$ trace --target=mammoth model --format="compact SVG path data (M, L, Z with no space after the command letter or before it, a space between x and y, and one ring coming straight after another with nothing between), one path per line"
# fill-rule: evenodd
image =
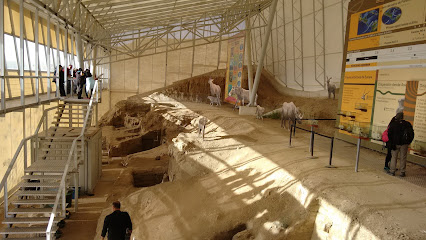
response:
M237 108L238 101L239 103L240 101L243 107L246 101L249 103L250 99L250 97L249 99L250 94L249 90L244 89L241 87L233 87L229 93L229 95L237 94L237 100L235 104L234 109ZM257 105L257 100L258 96L256 93L254 105Z
M218 101L219 105L221 105L220 100L221 90L220 86L213 83L213 79L211 77L208 81L208 82L210 86L210 91L212 96L216 96Z
M300 124L303 117L303 114L301 113L299 108L292 102L289 103L285 102L284 102L282 107L281 122L281 127L286 128L285 123L286 120L288 120L288 130L290 130L290 127L292 123L293 122L297 119Z

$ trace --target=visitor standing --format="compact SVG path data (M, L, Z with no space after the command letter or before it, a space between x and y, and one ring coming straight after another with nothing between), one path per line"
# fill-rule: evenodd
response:
M64 71L62 66L60 64L59 66L59 85L60 95L61 97L65 97L66 95L64 87Z
M387 172L391 171L390 170L390 164L392 156L392 152L391 154L392 148L389 139L388 130L390 125L396 120L395 115L391 120L384 134L387 136L383 136L382 134L382 140L385 142L387 150L387 154L385 159L385 163L384 170Z
M120 210L121 204L118 200L112 203L113 213L112 213L105 217L104 223L101 235L102 240L104 240L108 231L108 240L125 240L129 239L132 231L132 223L129 214Z
M395 176L396 167L398 155L400 155L400 176L405 177L407 153L408 153L408 147L414 139L414 131L412 126L410 122L404 120L404 114L400 111L395 117L395 121L391 122L390 127L389 125L388 133L392 156L391 161L389 175Z

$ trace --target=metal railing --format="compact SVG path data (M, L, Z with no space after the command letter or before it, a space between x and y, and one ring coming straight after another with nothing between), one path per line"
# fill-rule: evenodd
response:
M69 172L68 171L73 157L74 155L74 167L78 170L77 153L76 149L77 145L77 141L82 140L80 141L84 142L84 136L88 121L89 121L89 117L92 110L93 104L95 102L97 103L99 99L98 90L99 86L98 85L98 81L95 81L94 87L90 101L87 107L87 111L82 129L79 136L73 140L71 148L68 157L61 180L57 195L56 196L55 202L51 212L50 217L46 231L46 239L48 240L53 239L52 233L53 223L57 213L58 205L62 194L62 214L65 215L65 209L66 205L65 203L66 197L65 199L66 191L66 178ZM77 211L78 205L78 178L77 174L74 174L75 180L75 207Z
M333 136L329 136L315 132L314 127L314 125L309 125L311 126L310 130L299 127L297 127L297 122L295 121L291 124L290 128L289 147L292 147L291 142L292 144L292 136L295 136L296 129L299 129L303 131L310 132L310 143L309 147L310 157L308 158L317 158L315 157L314 156L314 143L315 135L317 135L326 138L331 139L330 153L329 158L329 165L326 167L333 168L332 162L334 143L335 137ZM299 121L336 121L336 119L302 119Z
M4 213L5 217L8 217L8 178L16 163L18 158L22 151L24 155L24 169L26 169L28 165L28 141L31 141L31 152L37 143L38 136L40 132L41 127L43 126L43 130L47 134L49 126L48 124L49 112L58 108L59 107L50 107L52 108L45 109L33 135L23 139L18 146L17 150L14 155L6 171L0 184L0 189L3 189L4 195L4 207L5 209ZM31 153L31 162L33 162L36 155Z

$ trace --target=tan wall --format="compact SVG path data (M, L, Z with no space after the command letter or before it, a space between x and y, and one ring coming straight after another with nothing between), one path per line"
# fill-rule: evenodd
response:
M227 56L227 40L220 43L219 42L193 47L193 42L188 42L182 43L181 49L166 52L164 48L158 48L156 54L152 51L143 53L149 55L137 58L126 60L129 57L123 55L117 56L116 52L112 52L111 65L111 78L110 87L111 107L117 102L138 93L143 93L167 86L177 81L206 73L217 69L226 68ZM202 44L201 40L196 40L196 44ZM219 55L219 46L221 43L221 51ZM220 61L218 60L220 54Z

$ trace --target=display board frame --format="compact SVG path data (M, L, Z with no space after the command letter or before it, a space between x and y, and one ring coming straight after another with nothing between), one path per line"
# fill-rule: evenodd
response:
M348 15L342 66L342 78L339 99L339 105L337 126L339 136L361 137L370 139L366 145L382 145L381 134L397 111L403 111L406 119L412 123L415 130L416 137L410 147L410 153L422 157L426 157L426 0L388 0L374 1L352 0L348 6Z

